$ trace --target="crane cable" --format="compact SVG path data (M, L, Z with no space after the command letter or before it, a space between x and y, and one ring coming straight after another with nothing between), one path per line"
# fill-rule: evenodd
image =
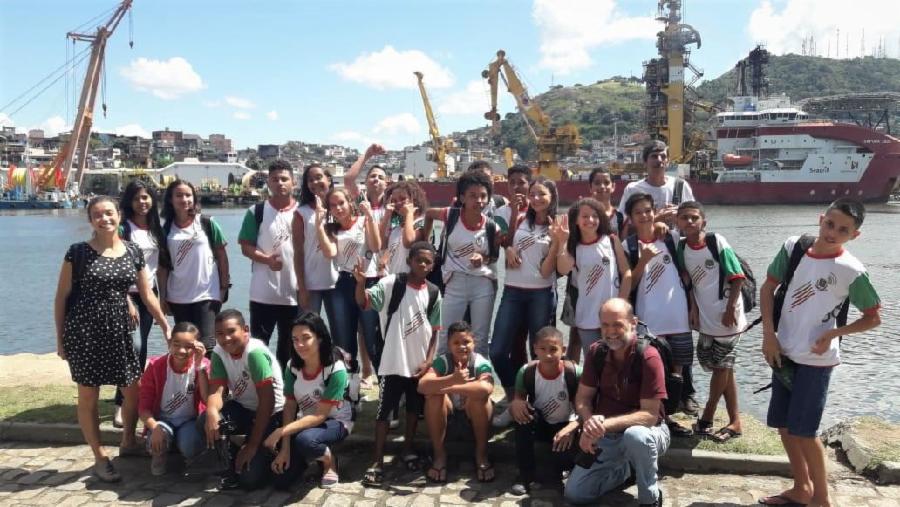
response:
M39 97L44 92L59 81L62 78L67 76L67 73L61 73L59 76L37 92L20 106L9 114L9 116L13 116ZM73 62L73 66L78 64L85 60L90 55L84 50L81 57L78 61ZM33 86L29 91L39 85L40 83L37 85ZM14 101L7 105L7 106L15 102Z
M73 54L72 59L69 59L46 76L12 100L0 107L0 111L5 110L16 103L30 92L42 84L49 79L50 79L61 70L67 68L68 64L81 56L81 62L87 54L90 48L89 46L76 55ZM52 84L58 81L61 78L59 77L50 84ZM66 75L64 72L62 76Z
M118 4L97 15L73 29L69 32L77 33L84 28L89 25L105 17L107 17L118 8Z

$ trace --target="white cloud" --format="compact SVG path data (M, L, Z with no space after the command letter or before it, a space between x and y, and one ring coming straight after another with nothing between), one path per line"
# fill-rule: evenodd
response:
M233 107L240 109L253 109L256 105L251 101L244 98L233 96L227 96L223 99L225 103Z
M486 80L474 80L467 83L465 89L451 93L438 103L437 112L450 115L469 115L483 113L489 110L490 106L490 93ZM504 95L504 88L498 91L498 102Z
M176 99L185 94L195 92L201 89L205 86L199 74L195 72L190 63L182 57L174 57L167 60L161 60L149 59L141 57L131 62L128 67L124 67L120 71L121 75L132 84L135 89L152 93L156 97L166 100Z
M389 135L404 134L416 134L421 131L421 127L415 116L410 113L402 113L387 117L378 122L372 130L373 134Z
M266 113L266 117L270 120L272 121L276 121L279 119L279 115L277 111L273 110Z
M151 133L146 130L139 124L134 123L121 126L114 129L114 133L117 135L126 136L138 136L144 138L151 138Z
M539 30L541 60L539 66L560 74L567 74L573 71L590 67L593 61L589 52L598 47L635 40L652 40L663 26L651 16L641 17L629 17L616 8L616 0L535 0L532 11L532 16Z
M0 113L0 127L10 127L15 125L15 124L11 117L10 117L5 113Z
M233 118L240 120L247 120L251 119L251 115L249 113L242 111L237 111L233 113Z
M66 123L62 116L56 115L49 118L40 124L38 128L42 129L46 137L52 137L57 135L61 132L71 131L72 127L71 125L66 125Z
M788 0L779 3L777 8L770 0L763 0L751 15L746 29L752 40L766 44L768 49L776 54L800 53L803 46L803 39L813 36L817 55L843 58L860 56L863 31L865 36L865 46L862 55L871 55L883 37L887 55L898 56L897 42L900 30L896 17L888 14L896 11L896 0L855 0L851 2L827 2L827 6L816 0ZM840 30L839 41L837 30Z
M221 101L215 100L204 100L202 103L205 107L210 108L217 108L221 107L222 103Z
M425 74L429 88L446 88L451 86L454 80L452 74L447 68L443 67L420 50L410 50L398 51L393 47L387 44L381 51L370 53L363 53L350 63L339 62L329 65L329 69L339 74L344 79L362 84L380 90L395 88L408 89L414 89L418 86L413 71L419 71Z

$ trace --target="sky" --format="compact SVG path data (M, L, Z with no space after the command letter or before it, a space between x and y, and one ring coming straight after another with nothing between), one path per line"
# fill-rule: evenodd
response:
M641 77L642 63L656 55L656 0L323 0L248 2L240 0L134 0L130 21L127 15L108 42L106 51L105 94L108 113L104 119L98 94L94 131L149 136L151 131L167 128L204 136L223 132L240 148L298 140L363 148L374 141L394 150L428 140L428 127L413 71L421 70L442 134L486 126L483 113L489 109L489 92L481 72L502 48L534 96L554 85L588 84L617 75ZM883 13L896 12L895 0L684 0L683 21L701 32L702 46L692 51L691 61L711 79L728 70L757 43L765 43L774 54L800 53L803 38L814 36L819 54L842 58L868 53L883 39L889 57L899 57L900 23ZM18 129L43 128L48 136L70 128L84 72L84 62L22 108L33 92L16 99L88 46L80 42L72 49L64 34L116 7L117 0L0 0L0 125L15 125ZM501 88L499 99L501 115L513 111L514 100ZM128 46L131 32L135 47Z

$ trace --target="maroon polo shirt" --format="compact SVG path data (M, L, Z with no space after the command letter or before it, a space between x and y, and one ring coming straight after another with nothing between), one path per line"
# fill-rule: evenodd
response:
M598 379L594 361L595 356L600 347L606 347L602 340L592 344L586 356L580 383L598 390L593 412L607 418L633 412L640 409L640 399L657 399L661 401L667 398L664 368L658 351L653 346L647 346L644 351L644 358L640 376L635 375L633 368L633 361L638 360L636 339L628 348L624 362L617 365L613 360L613 352L607 352L602 373L602 379ZM658 425L665 417L664 405L660 403Z

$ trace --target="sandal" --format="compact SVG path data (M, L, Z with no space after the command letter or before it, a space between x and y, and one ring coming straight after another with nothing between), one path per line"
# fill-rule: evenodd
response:
M671 421L667 423L671 436L680 438L691 437L694 433L692 429L681 425L675 421Z
M109 458L96 460L93 469L94 474L102 481L112 483L118 482L122 480L122 477L112 463Z
M487 483L492 482L496 478L494 468L491 462L485 462L487 463L478 464L476 468L476 476L479 482L483 483Z
M323 489L329 489L335 487L339 482L339 477L338 473L334 469L330 469L322 475L320 486Z
M691 426L695 434L701 437L708 437L712 435L713 421L708 421L698 418L696 422Z
M763 505L774 506L803 507L808 504L798 502L782 494L778 494L773 496L763 497L758 499L758 503Z
M419 455L413 452L406 454L401 458L402 462L408 471L419 471L420 467L421 467Z
M446 471L446 467L439 467L431 466L426 473L426 479L429 483L440 484L446 484L447 480Z
M381 466L377 465L369 468L365 471L362 481L362 485L368 487L379 487L383 486L384 472Z
M739 432L727 427L723 427L716 431L714 434L710 435L710 439L720 444L725 443L731 440L742 436L742 432Z

